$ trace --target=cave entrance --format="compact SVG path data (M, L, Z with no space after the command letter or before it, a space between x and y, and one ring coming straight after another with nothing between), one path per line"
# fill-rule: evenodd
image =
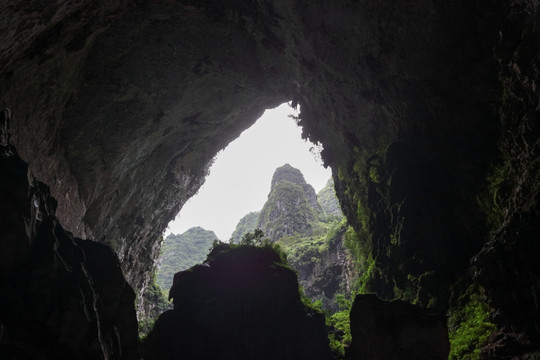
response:
M345 233L348 227L335 194L331 169L323 166L320 154L322 146L302 139L302 129L296 124L297 112L286 103L276 108L268 110L250 127L216 156L203 185L197 194L188 201L176 218L169 224L158 259L155 281L166 298L181 281L173 280L175 273L191 268L189 275L198 270L195 265L204 262L216 239L237 244L247 244L242 237L258 228L263 230L265 238L278 245L274 248L286 253L288 265L296 272L298 283L303 290L304 301L311 301L313 307L326 310L328 314L340 313L346 317L357 273L353 267L344 263L336 264L335 259L352 258L344 247ZM172 306L159 297L153 297L157 301L153 308L157 316ZM141 334L146 334L150 327L141 322ZM228 249L247 249L233 246ZM254 241L251 245L261 244Z
M323 146L301 139L302 128L296 124L297 111L286 103L278 107L268 110L249 128L217 155L204 184L196 195L190 199L165 232L157 267L156 282L167 295L175 273L203 262L216 239L225 242L240 243L244 235L260 228L271 242L279 244L291 259L293 268L310 268L314 258L330 257L324 252L342 239L335 236L342 233L336 230L344 220L334 189L331 169L323 166L320 154ZM340 292L349 292L349 284L341 285L342 281L329 281L327 287L312 289L310 285L319 274L299 272L301 283L313 300L324 300L323 304L335 311L334 295ZM316 248L320 255L312 255ZM334 246L330 251L336 250L339 246ZM330 240L328 233L334 234Z
M331 177L331 169L323 167L320 155L321 145L312 143L301 138L302 129L296 123L294 119L298 112L287 102L278 107L268 110L258 119L254 125L247 129L235 140L217 154L203 185L196 195L189 200L174 220L170 222L165 235L172 233L180 234L194 227L200 227L214 232L219 240L228 242L238 223L248 213L261 210L267 199L274 171L286 163L301 171L307 183L313 186L316 192L320 191Z

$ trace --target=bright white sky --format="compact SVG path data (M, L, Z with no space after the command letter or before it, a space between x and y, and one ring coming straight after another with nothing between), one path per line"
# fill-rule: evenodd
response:
M309 151L314 145L301 139L301 128L287 115L296 113L289 105L284 104L274 109L267 110L259 120L250 128L246 130L234 141L218 154L205 182L197 194L186 203L176 218L169 225L165 234L180 234L192 227L199 226L207 230L212 230L223 241L228 241L239 220L249 212L261 210L270 191L271 179L276 168L288 163L302 172L307 182L313 186L316 192L322 189L331 175L330 168L325 169L317 155Z

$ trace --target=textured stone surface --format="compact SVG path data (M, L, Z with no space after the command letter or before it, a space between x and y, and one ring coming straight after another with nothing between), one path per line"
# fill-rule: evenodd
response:
M205 263L176 274L170 292L174 302L174 309L161 315L145 343L145 359L199 359L203 360L240 359L250 360L255 359L330 359L330 354L323 316L308 308L301 302L295 273L281 262L280 256L270 248L261 248L250 246L239 246L231 249L225 243L213 249Z
M396 360L421 359L448 360L449 345L446 324L446 318L444 313L426 310L401 301L385 302L378 299L376 295L358 295L353 304L350 315L352 336L353 340L346 354L346 358L352 360L372 360L379 359Z
M340 310L335 298L337 294L350 294L354 292L354 287L359 275L356 268L353 257L344 245L345 241L345 234L346 227L342 227L335 237L329 241L328 247L321 253L316 253L316 261L313 261L310 252L296 262L290 261L290 265L297 271L299 282L303 289L306 296L313 300L320 300L324 308L332 312L336 312Z
M495 178L499 185L493 199L499 220L497 228L474 261L477 279L488 291L489 304L497 309L494 320L499 329L492 337L490 344L485 350L485 359L532 359L540 357L540 329L537 321L540 317L540 304L538 297L540 290L540 269L536 260L540 251L539 235L540 231L540 209L538 205L540 198L540 111L538 105L540 90L538 83L540 75L540 15L537 2L526 2L527 7L515 2L504 23L496 53L501 65L501 76L504 88L501 112L501 149L504 155Z
M48 188L28 175L28 167L11 148L12 156L0 156L0 227L3 231L0 246L0 359L136 359L138 355L138 341L137 324L134 306L135 294L124 279L117 256L106 246L92 241L75 238L63 229L55 217L56 201L50 197Z
M322 209L317 200L317 196L312 186L306 182L302 173L297 169L288 164L286 164L281 167L277 168L273 175L272 179L270 192L268 198L260 212L257 227L261 229L270 240L274 242L285 236L297 234L308 235L312 229L312 225L322 214Z

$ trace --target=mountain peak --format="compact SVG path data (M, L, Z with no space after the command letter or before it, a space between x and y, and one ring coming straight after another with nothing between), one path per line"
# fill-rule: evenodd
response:
M276 241L283 236L287 236L296 233L307 233L310 231L312 222L316 220L322 211L320 206L317 201L317 197L313 187L306 182L301 172L289 164L286 164L276 169L273 176L271 190L268 196L268 199L260 213L257 226L264 231L269 239Z
M276 169L273 176L271 186L271 190L273 190L276 184L282 181L288 181L301 186L305 186L306 182L304 177L300 170L291 166L290 164L286 163L286 164Z

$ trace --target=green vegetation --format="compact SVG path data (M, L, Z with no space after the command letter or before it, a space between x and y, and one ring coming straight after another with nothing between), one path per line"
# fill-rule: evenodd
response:
M339 202L336 196L334 187L334 183L331 177L327 182L325 186L317 195L317 199L323 210L327 216L332 216L336 218L336 219L343 218L343 214L340 207Z
M338 354L343 357L344 356L345 348L350 345L352 339L350 327L350 310L353 302L342 294L338 294L336 298L340 311L337 312L327 317L327 325L332 327L339 331L339 332L333 334L329 334L330 345L333 352Z
M490 322L490 310L487 304L485 304L482 298L482 289L478 286L472 285L467 290L460 298L458 307L452 309L448 318L449 336L451 347L449 356L449 360L476 360L480 359L480 352L482 347L486 345L488 339L496 328L494 324Z
M179 235L172 234L166 237L162 244L160 255L158 259L158 267L156 279L157 283L166 293L171 286L174 274L178 272L189 268L205 260L207 254L217 236L212 232L199 227L194 227Z
M490 174L487 178L487 188L477 201L481 209L486 215L487 224L492 231L494 231L502 224L504 216L503 204L508 196L510 185L508 180L510 178L511 166L510 160L506 159L500 164L493 167Z
M343 358L344 349L350 342L349 310L351 305L350 296L355 294L358 286L362 292L370 291L375 262L371 256L371 250L366 233L357 234L348 224L342 213L336 196L332 179L328 181L325 187L317 194L305 181L300 171L286 164L277 170L272 180L272 189L267 201L260 213L255 212L246 215L238 224L231 238L232 245L218 242L214 234L199 228L191 229L183 234L167 238L162 247L162 254L158 276L168 274L170 281L175 273L204 261L207 251L213 243L213 247L206 260L211 261L217 257L227 256L228 251L241 247L272 248L282 259L281 265L306 272L313 271L313 264L321 263L321 259L330 258L328 252L336 250L343 241L348 253L353 257L361 280L353 286L352 295L348 284L340 282L339 286L332 288L331 294L322 298L308 299L301 290L302 300L306 305L321 313L325 314L328 326L336 329L329 337L336 358ZM313 284L321 284L328 283L322 274L322 278L312 278ZM189 263L180 264L173 257L191 258ZM333 309L334 313L323 310L323 301ZM319 270L323 275L325 270Z
M230 243L236 244L240 242L241 239L244 235L257 229L257 226L259 218L259 211L255 212L252 212L244 216L238 223L234 231L231 236Z
M156 273L154 272L147 288L143 295L145 311L145 317L139 319L139 336L141 339L145 338L152 329L155 322L162 313L172 308L172 303L167 300L160 287L156 282Z
M359 269L359 277L356 285L357 293L363 294L375 291L375 282L380 273L375 264L375 261L372 254L371 245L369 241L369 235L364 231L357 232L343 220L340 226L346 227L344 244L353 256L356 262L356 268Z
M324 219L324 214L317 200L317 196L312 186L306 183L302 173L298 170L287 164L276 170L273 176L271 190L259 216L258 227L263 230L268 238L273 241L277 241L284 236L289 236L297 233L303 236L313 236L313 223Z
M259 226L267 235L271 240L275 241L286 235L296 232L303 234L309 232L311 228L311 223L319 218L319 214L309 202L305 195L303 186L297 184L286 180L282 180L274 185L266 203L261 211L259 218Z
M255 231L247 233L243 236L238 244L225 243L218 240L214 241L205 262L211 262L217 257L223 256L223 254L228 252L232 249L243 248L260 248L271 249L279 258L280 266L284 266L294 271L288 264L287 257L280 244L274 243L267 238L262 230L256 229Z
M250 246L269 248L273 249L280 257L282 261L282 265L290 268L295 271L295 263L287 260L290 256L295 261L301 262L302 259L316 259L320 253L327 250L329 241L335 241L336 237L345 221L328 224L324 229L328 230L325 234L314 241L310 239L303 238L297 235L293 236L285 237L274 243L264 236L264 232L257 228L254 232L245 234L238 245L215 242L211 254L221 254L232 248ZM352 302L347 296L340 293L335 296L340 311L333 313L324 310L322 302L319 300L314 301L306 296L301 285L299 283L299 290L303 304L324 315L326 320L326 324L336 330L328 336L331 349L335 357L341 359L344 355L344 349L351 343L351 337L349 315Z
M329 242L327 237L329 228L333 225L330 223L316 222L318 223L313 224L311 235L303 236L298 233L280 238L277 243L283 246L288 255L289 263L294 267L298 268L303 263L312 262L312 259L318 259L322 253L328 250Z

